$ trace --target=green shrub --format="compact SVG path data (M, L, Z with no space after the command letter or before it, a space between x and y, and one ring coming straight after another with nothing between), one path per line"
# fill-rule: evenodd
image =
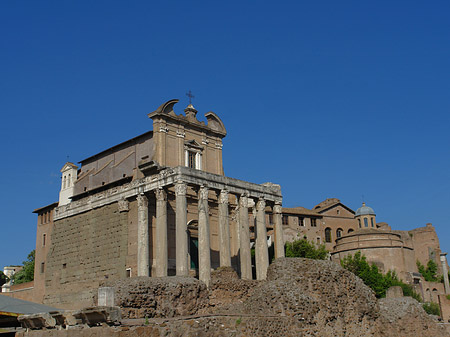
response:
M425 303L422 305L424 310L429 314L432 315L440 316L440 309L438 304L433 302L429 302L431 303Z
M365 257L358 251L354 256L350 255L346 256L341 262L342 267L352 272L363 280L363 282L373 290L377 298L385 297L387 289L393 286L401 286L404 296L410 296L418 301L422 301L420 295L415 292L411 286L401 281L398 277L395 271L388 271L388 273L384 275L379 271L378 267L374 264L369 265Z
M327 259L328 255L328 251L325 249L325 245L321 245L317 246L313 243L308 241L305 236L305 238L291 242L287 242L285 245L285 257L299 257L306 258L323 260Z

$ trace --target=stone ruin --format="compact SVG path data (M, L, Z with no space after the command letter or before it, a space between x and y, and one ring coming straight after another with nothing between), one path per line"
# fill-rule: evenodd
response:
M32 326L27 326L28 331L16 334L20 337L73 336L302 336L426 336L434 337L450 336L444 324L439 324L426 314L419 303L412 298L402 297L377 300L373 292L356 276L333 262L295 258L281 258L271 264L265 281L239 279L232 268L220 268L213 272L209 289L203 282L187 277L173 277L153 278L139 277L106 282L102 285L108 289L109 299L102 297L100 301L111 300L115 307L99 307L71 314L76 319L64 327L57 324L38 330ZM90 322L89 315L93 317Z

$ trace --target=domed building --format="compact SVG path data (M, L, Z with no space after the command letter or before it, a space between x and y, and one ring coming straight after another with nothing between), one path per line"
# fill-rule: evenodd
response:
M356 211L355 215L355 219L357 219L359 228L369 228L367 227L375 228L376 226L376 215L374 211L371 207L366 206L366 205L363 201L362 207L361 207Z

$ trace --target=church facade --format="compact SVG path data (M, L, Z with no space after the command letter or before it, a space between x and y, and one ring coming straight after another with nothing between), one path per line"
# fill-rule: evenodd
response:
M209 285L211 270L220 266L232 266L243 279L253 279L252 269L256 270L256 279L265 279L269 261L269 245L274 244L275 256L284 256L281 210L282 197L280 186L272 183L256 184L224 176L222 160L222 140L226 135L226 130L220 118L212 112L205 113L207 123L198 121L196 109L190 104L184 111L185 115L177 115L172 108L179 100L170 100L148 115L153 120L153 130L80 161L81 167L67 162L61 170L62 178L59 202L36 210L38 217L38 227L36 259L35 300L64 308L92 306L98 286L103 280L139 276L161 277L170 275L195 276ZM255 250L254 269L252 265L251 251L252 246ZM267 230L273 234L268 237Z

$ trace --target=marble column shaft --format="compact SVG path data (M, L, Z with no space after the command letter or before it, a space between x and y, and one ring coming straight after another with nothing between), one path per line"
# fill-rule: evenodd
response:
M209 217L208 194L208 188L203 186L199 189L198 200L198 245L199 267L199 280L202 281L209 287L211 279L211 271L210 248L210 234Z
M248 198L246 195L242 195L239 200L240 207L239 210L239 217L240 243L240 254L241 274L241 278L244 279L251 280L252 278L251 256L250 245L249 220L248 207Z
M138 212L138 236L137 267L137 276L149 276L149 237L148 214L148 200L146 196L142 194L137 196Z
M447 264L446 253L440 255L441 265L442 263L442 269L444 280L444 284L445 294L450 294L450 289L448 273Z
M176 275L183 276L188 276L189 271L188 264L188 246L187 223L187 206L186 195L187 187L185 183L178 182L175 186L176 202Z
M155 191L156 197L156 238L155 242L156 246L156 264L155 268L157 277L162 277L167 276L168 264L168 251L167 228L167 195L164 189L160 188Z
M282 223L282 208L281 203L275 203L274 207L273 208L273 214L274 228L275 258L285 257L284 246L284 241Z
M267 236L265 210L265 206L266 204L264 199L259 199L256 206L257 213L256 216L256 246L255 255L256 271L256 275L258 280L265 280L267 276L267 271L269 264L268 246L267 241Z
M228 205L229 207L228 191L222 190L219 196L219 227L220 259L220 267L231 267L231 260L230 239L229 216Z

